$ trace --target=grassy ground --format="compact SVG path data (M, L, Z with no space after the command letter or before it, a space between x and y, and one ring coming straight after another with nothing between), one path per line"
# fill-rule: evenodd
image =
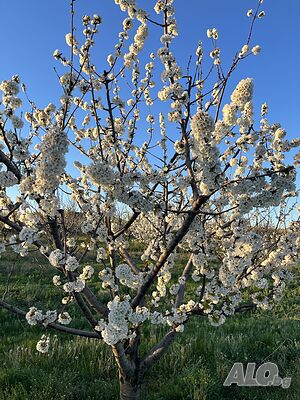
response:
M215 328L210 326L206 320L193 320L184 333L155 368L148 374L143 390L143 400L283 400L300 400L300 289L299 280L292 283L283 301L272 312L245 314L229 319L223 327ZM56 335L51 331L52 344L50 353L45 355L37 352L34 346L44 330L40 327L31 327L23 320L0 310L0 400L118 400L118 387L116 370L108 347L92 340L68 337L63 334ZM55 272L34 258L20 261L14 256L0 259L0 298L4 294L7 301L15 299L17 304L26 309L32 305L54 308L59 305L59 295L50 281ZM234 362L260 362L265 360L277 363L281 377L292 377L292 382L289 390L278 387L223 387L223 383ZM144 337L152 344L164 333L160 329L149 328ZM79 321L76 327L84 327L84 321Z

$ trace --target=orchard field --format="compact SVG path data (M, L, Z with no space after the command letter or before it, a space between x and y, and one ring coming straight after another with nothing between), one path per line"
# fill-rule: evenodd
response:
M300 394L300 279L291 282L283 300L271 312L251 311L228 319L227 323L217 328L211 326L206 319L191 321L186 327L187 335L179 336L171 349L147 375L142 398L146 400L271 400L299 400ZM42 326L32 327L27 324L26 320L12 315L1 309L0 314L1 327L0 332L0 400L117 400L119 390L116 369L109 348L94 340L58 334L59 339L55 340L56 332L50 332L53 340L49 354L37 353L35 346L43 330ZM42 258L32 255L20 260L17 256L8 253L0 259L0 296L26 310L31 306L59 307L57 289L51 282L53 271ZM229 388L223 387L223 383L234 362L254 362L259 363L264 360L277 363L281 377L292 377L291 388L266 387L254 388L233 386ZM154 344L162 335L164 329L151 326L144 334L145 338ZM85 323L78 312L75 326L79 328L85 327ZM100 291L100 284L96 278L93 287ZM73 305L72 313L76 313L76 306Z

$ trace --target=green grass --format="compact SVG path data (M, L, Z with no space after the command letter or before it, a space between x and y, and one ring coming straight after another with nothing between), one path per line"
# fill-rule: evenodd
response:
M300 400L300 295L299 280L291 283L284 299L270 312L258 312L239 315L229 319L224 325L218 328L211 327L205 319L195 319L187 326L184 334L180 335L169 351L147 375L143 389L143 400ZM52 340L50 353L45 355L37 352L35 346L44 330L42 327L31 327L23 320L4 311L0 311L0 400L118 400L117 372L108 346L93 340L71 337L51 331ZM32 305L54 308L59 307L61 297L50 281L55 271L33 256L20 261L16 256L9 256L0 260L0 297L4 292L6 301L14 299L16 304L25 309ZM223 387L223 383L234 362L260 362L265 360L277 363L281 377L292 377L292 383L290 389L283 389L279 387ZM163 329L152 326L145 331L144 340L148 340L148 345L153 344L163 335ZM82 318L71 326L84 327L85 323ZM76 313L75 304L69 313ZM95 284L95 288L99 291L100 286Z

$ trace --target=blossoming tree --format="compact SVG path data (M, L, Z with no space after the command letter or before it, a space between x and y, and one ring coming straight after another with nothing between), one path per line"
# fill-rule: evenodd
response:
M268 106L262 104L260 122L255 126L253 119L253 81L249 77L240 81L226 102L226 90L229 79L241 61L260 52L260 46L252 44L252 29L257 20L264 17L260 0L256 9L248 11L250 30L244 46L236 55L229 70L225 73L218 44L218 32L214 27L206 32L212 44L211 67L205 72L203 48L199 41L192 68L192 58L185 74L172 53L172 40L178 36L173 0L158 0L154 7L157 17L139 7L135 0L114 0L126 16L114 50L105 61L104 70L93 64L91 55L101 19L98 15L83 17L83 37L75 37L74 16L74 1L71 2L71 32L65 36L70 52L69 57L56 49L54 56L66 70L59 78L63 92L58 105L50 104L41 110L28 96L17 75L1 83L2 98L0 116L0 147L1 224L13 231L1 244L1 253L10 248L24 258L33 247L47 258L55 274L53 280L61 306L57 310L21 309L2 300L0 306L27 319L29 324L103 341L111 348L119 373L121 399L138 399L144 375L160 358L192 318L207 318L214 327L223 324L227 317L251 307L271 309L273 301L280 299L287 280L293 277L289 268L299 261L299 219L288 217L296 195L295 168L300 156L286 160L286 155L299 145L299 139L287 140L284 128L267 120ZM140 347L144 327L150 324L165 326L165 336L153 347L142 353ZM81 216L81 233L72 237L66 222L65 198L70 198L76 206L74 212ZM145 45L149 27L161 31L161 48L145 57ZM75 301L91 329L82 330L74 328L68 306ZM51 336L43 335L37 346L38 352L47 353ZM92 291L92 281L101 279L102 291ZM24 115L17 110L23 105L19 94L21 87L24 93ZM75 163L68 154L70 150L78 156ZM95 258L91 266L86 263L86 256ZM139 243L140 254L136 254L134 243ZM119 217L121 205L127 212Z

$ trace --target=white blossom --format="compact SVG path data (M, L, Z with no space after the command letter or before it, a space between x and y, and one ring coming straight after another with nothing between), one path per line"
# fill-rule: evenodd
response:
M43 335L42 335L41 339L37 342L36 346L36 350L42 353L48 353L50 344L50 340L49 336Z
M65 325L67 325L71 322L72 318L70 316L68 312L63 312L58 315L58 323Z

